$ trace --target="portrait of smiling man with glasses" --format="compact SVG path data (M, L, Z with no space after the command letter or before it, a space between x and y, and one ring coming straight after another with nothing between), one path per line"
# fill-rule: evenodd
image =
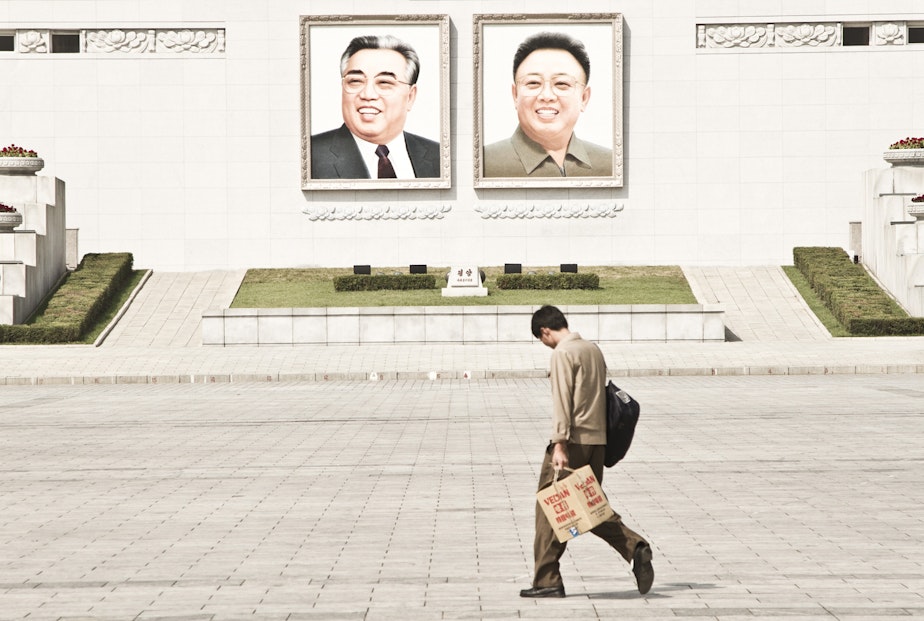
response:
M579 139L574 133L574 127L590 100L590 61L584 44L563 33L542 32L528 38L519 45L514 56L512 94L519 125L511 137L485 146L483 159L485 177L553 177L608 176L613 175L613 154L611 149Z
M404 131L406 119L416 100L420 63L418 55L410 45L391 35L372 35L353 38L341 57L341 110L344 122L339 128L311 136L311 178L316 179L407 179L440 177L440 151L438 142Z

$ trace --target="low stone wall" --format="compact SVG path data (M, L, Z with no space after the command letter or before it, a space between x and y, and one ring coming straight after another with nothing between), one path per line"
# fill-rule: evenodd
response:
M228 309L204 311L202 321L202 345L232 346L237 345L357 344L447 343L521 343L533 341L530 329L530 319L537 306L429 306L425 307L387 307ZM561 306L572 330L593 341L679 341L712 342L725 341L724 304L691 304L687 305L601 305Z

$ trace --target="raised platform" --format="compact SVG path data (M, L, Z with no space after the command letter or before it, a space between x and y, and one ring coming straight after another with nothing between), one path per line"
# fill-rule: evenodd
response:
M202 344L218 346L253 345L431 343L520 343L534 341L530 331L530 318L538 306L427 306L423 307L385 307L226 309L205 311L202 316ZM691 304L687 305L599 305L561 306L572 330L593 341L659 342L720 342L725 340L724 304Z

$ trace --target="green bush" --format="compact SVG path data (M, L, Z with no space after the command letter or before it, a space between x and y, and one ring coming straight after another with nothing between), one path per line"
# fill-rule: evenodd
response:
M349 275L334 277L334 290L338 292L363 291L432 289L436 287L436 280L433 274L397 274L393 275L378 274L374 275Z
M825 305L850 334L858 336L909 335L924 334L924 318L912 318L891 298L877 284L861 265L854 264L847 253L841 248L818 247L798 247L793 250L795 267L800 271Z
M43 344L63 343L74 342L80 339L79 327L75 325L59 325L37 326L22 324L15 325L0 325L0 343Z
M86 254L75 271L69 274L62 284L36 313L37 319L30 323L17 325L0 325L0 343L62 343L79 341L88 329L100 316L109 301L132 276L133 257L131 253Z
M513 290L519 290L586 289L592 290L600 288L598 275L590 273L554 273L550 274L509 274L499 275L496 281L498 289Z

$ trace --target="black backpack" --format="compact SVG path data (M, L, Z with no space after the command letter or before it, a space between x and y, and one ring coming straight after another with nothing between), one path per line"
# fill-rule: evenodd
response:
M639 419L640 409L639 403L623 390L614 385L612 381L608 381L606 388L607 439L604 463L605 467L612 467L625 456L632 442L636 425Z

